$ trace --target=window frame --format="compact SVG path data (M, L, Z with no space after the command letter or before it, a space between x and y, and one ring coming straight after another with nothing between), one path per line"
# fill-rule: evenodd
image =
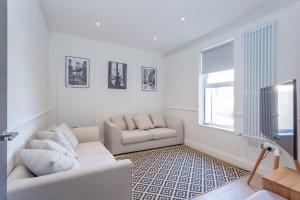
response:
M203 111L202 114L202 120L201 125L210 127L224 130L234 132L234 115L233 118L233 123L232 128L228 128L223 126L219 124L212 123L208 123L207 124L205 114L206 116L206 89L209 88L214 88L229 87L233 87L233 102L234 100L234 80L232 81L223 82L219 83L207 83L207 80L208 74L202 74L202 84L203 82L202 89L203 90L202 95L203 99L201 100L203 101L202 106ZM233 70L233 74L234 73L234 69L233 68L229 70ZM234 106L233 108L233 116L234 114Z

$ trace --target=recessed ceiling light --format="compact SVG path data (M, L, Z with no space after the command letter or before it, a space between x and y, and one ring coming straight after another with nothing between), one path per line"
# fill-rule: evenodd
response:
M153 39L153 40L157 40L158 38L156 35Z
M99 26L100 26L100 22L97 22L96 25Z
M186 19L187 18L183 17L182 16L181 21L185 22L183 21L186 21Z

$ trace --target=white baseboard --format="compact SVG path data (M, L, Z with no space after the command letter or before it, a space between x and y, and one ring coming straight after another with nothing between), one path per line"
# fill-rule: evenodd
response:
M184 142L185 145L200 151L214 157L223 161L225 161L234 165L250 171L253 167L254 166L254 162L248 160L242 157L237 156L235 155L220 151L216 149L199 143L194 141L185 139ZM257 172L260 175L266 174L266 173L270 172L271 169L270 168L266 166L261 164Z

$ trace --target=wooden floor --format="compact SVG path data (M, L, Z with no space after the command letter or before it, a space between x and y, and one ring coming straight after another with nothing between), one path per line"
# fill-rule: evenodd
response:
M248 197L250 196L257 191L261 189L261 177L255 175L250 185L247 185L247 180L248 176L236 181L228 184L222 187L207 193L203 195L193 199L194 200L244 200Z

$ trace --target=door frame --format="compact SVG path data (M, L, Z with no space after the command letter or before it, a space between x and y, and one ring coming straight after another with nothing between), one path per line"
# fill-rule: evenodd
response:
M7 128L7 0L0 0L0 131L5 131ZM7 200L7 143L4 141L0 141L0 200Z

